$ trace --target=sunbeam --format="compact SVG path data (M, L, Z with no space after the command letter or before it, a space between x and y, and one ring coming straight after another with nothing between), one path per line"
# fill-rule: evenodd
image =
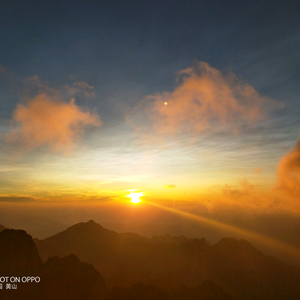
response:
M153 202L147 201L143 201L148 204L154 206L186 218L194 220L198 222L206 224L213 227L221 229L244 236L246 238L250 238L270 248L275 248L282 251L287 254L292 256L298 260L300 256L300 249L292 245L276 239L269 237L265 235L254 232L250 230L241 228L228 224L215 220L198 215L165 206Z

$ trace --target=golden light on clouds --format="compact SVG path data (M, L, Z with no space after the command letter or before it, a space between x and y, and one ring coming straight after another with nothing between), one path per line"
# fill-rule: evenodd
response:
M193 67L182 70L178 73L177 85L172 92L167 91L148 96L136 106L134 110L130 111L127 116L127 121L135 128L140 130L146 126L154 128L156 132L164 134L188 133L198 134L206 130L210 131L219 128L226 131L236 133L245 125L254 124L256 122L265 118L268 110L276 108L280 106L270 99L259 94L253 87L239 79L233 73L223 74L218 70L212 67L207 62L195 62ZM150 122L147 126L145 123L146 119ZM167 104L171 101L171 106ZM168 105L168 109L164 108Z
M69 103L66 103L59 99L54 99L43 93L36 96L25 104L19 104L13 114L13 120L17 126L6 136L6 142L17 144L24 150L30 150L37 147L46 146L55 151L69 150L80 136L86 126L101 126L102 123L98 115L89 113L88 111L83 111L80 107L75 104L75 99L71 99Z
M293 196L300 196L300 141L298 141L294 149L290 151L284 156L280 160L278 166L277 179L276 188L285 192Z

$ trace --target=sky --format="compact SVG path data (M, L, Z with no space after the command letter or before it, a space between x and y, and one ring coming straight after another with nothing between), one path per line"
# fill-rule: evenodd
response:
M238 216L274 214L273 225L284 215L280 220L297 219L300 211L300 135L299 128L300 32L299 3L295 1L59 1L1 1L0 19L0 206L2 210L11 208L10 213L23 207L36 208L53 213L52 207L109 207L110 211L105 220L115 221L114 212L119 216L129 209L130 193L139 193L142 220L147 214L146 206L156 205L156 209L172 209L224 220L234 225ZM69 217L60 215L60 221Z

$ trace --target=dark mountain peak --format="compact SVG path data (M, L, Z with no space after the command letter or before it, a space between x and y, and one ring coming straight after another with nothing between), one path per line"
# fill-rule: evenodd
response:
M209 299L228 300L233 300L234 298L230 295L223 291L223 289L214 282L210 280L205 280L201 285L195 288L195 290L199 293L196 293L200 296L201 295L202 297L197 298L199 299Z
M101 225L96 223L95 221L91 219L92 220L90 220L84 224L87 224L91 226L94 226L96 224L102 227Z
M190 242L193 245L195 245L202 248L205 247L207 248L208 247L210 248L211 246L210 245L205 238L201 238L201 239L196 238L194 239Z
M87 221L89 222L82 222L78 223L55 235L46 239L45 240L62 237L68 237L70 238L74 236L80 237L78 236L86 237L100 235L98 234L105 236L112 235L116 235L118 234L114 232L107 229L106 229L99 224L92 220ZM99 238L99 236L96 237Z
M41 266L41 259L38 252L35 244L31 236L27 234L24 230L5 229L0 232L0 273L10 275L10 274L14 275L29 273L36 273Z
M6 227L2 225L0 225L0 232L4 230L5 228L6 230Z
M56 265L58 261L59 262L62 263L66 265L70 264L72 265L76 265L80 264L81 261L80 260L75 254L71 254L62 258L61 258L57 256L50 257L46 262L45 265L47 267L52 265Z
M179 245L179 250L180 248L183 252L184 253L191 257L195 257L199 259L201 257L204 255L208 254L211 248L211 247L207 241L203 238L200 239L196 238L194 239L187 241L189 242L184 242Z
M185 236L172 236L169 234L164 234L166 235L155 236L157 235L153 236L152 235L151 242L156 244L161 243L171 243L176 244L185 243L189 241Z
M236 245L238 244L238 240L236 238L232 237L227 237L223 238L217 243L214 245L223 246Z
M103 278L99 272L90 264L82 262L76 255L72 254L62 258L56 256L48 259L39 275L42 279L39 285L25 287L28 288L22 296L17 299L24 299L28 300L35 299L42 299L47 300L58 299L89 300L102 299L106 290L106 286Z
M217 244L213 245L213 248L223 251L239 251L254 252L258 252L260 253L253 245L246 240L244 239L237 240L236 238L230 237L229 237L221 239Z
M76 224L72 226L67 229L68 230L72 228L99 228L97 229L101 228L104 229L101 225L97 223L93 220L89 220L88 222L81 222Z
M100 250L104 253L109 253L119 245L120 241L120 237L117 233L104 228L100 225L92 220L85 223L83 222L73 225L64 231L57 234L44 240L36 241L36 245L38 246L41 256L44 261L49 257L54 255L65 256L73 253L77 255L85 261L89 261L89 258L95 256Z
M239 240L230 237L228 238L224 238L216 244L212 246L212 250L217 257L225 257L231 261L242 262L244 263L247 262L250 264L255 264L260 263L268 258L263 253L258 250L251 244L247 241L243 239Z

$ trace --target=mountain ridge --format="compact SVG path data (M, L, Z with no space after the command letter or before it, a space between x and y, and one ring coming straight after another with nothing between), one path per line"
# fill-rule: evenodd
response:
M289 265L273 257L266 256L247 241L243 239L238 240L231 237L221 239L218 243L211 245L204 239L180 239L184 242L179 242L167 235L163 238L150 239L134 233L117 233L104 228L92 220L85 223L81 222L54 236L43 240L36 241L37 247L43 260L54 255L64 256L73 253L79 257L82 261L90 263L101 273L110 287L117 285L127 288L131 285L140 282L147 284L154 284L163 289L174 288L184 284L190 287L197 286L206 280L211 280L219 286L224 287L225 291L241 299L247 299L249 295L258 296L264 299L282 299L288 295L288 299L300 299L300 267ZM295 294L298 298L293 298Z

